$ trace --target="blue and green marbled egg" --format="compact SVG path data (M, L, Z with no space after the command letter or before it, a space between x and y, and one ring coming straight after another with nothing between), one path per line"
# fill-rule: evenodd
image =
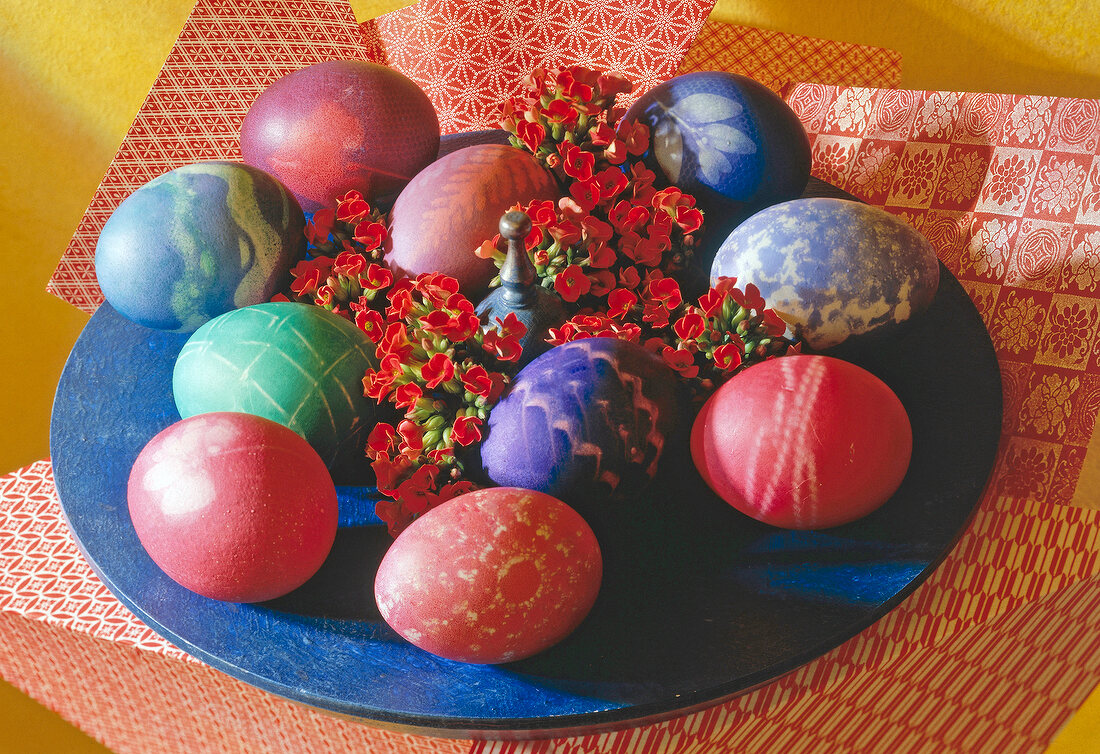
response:
M731 232L719 249L711 269L712 283L720 276L736 277L742 287L749 283L756 285L767 302L810 347L820 350L900 324L929 307L939 285L939 264L934 248L919 232L886 211L858 202L832 198L809 198L777 204L756 213Z
M176 360L173 375L173 395L181 418L209 412L225 411L255 414L282 424L303 436L330 466L340 460L345 450L356 446L362 429L373 425L374 403L363 396L362 381L366 370L376 366L373 343L351 322L316 306L291 302L258 304L226 313L201 326L187 341Z
M304 215L297 201L276 179L258 169L237 163L213 161L182 166L153 179L126 198L109 218L100 235L95 254L96 275L106 299L125 317L148 327L187 333L224 312L269 300L289 279L289 270L305 250Z

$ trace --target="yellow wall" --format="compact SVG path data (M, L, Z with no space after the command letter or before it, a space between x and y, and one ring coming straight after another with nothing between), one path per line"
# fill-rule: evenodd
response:
M48 416L53 392L64 358L87 317L44 293L44 285L191 8L191 0L122 0L90 3L79 0L4 0L0 5L0 261L5 275L0 307L0 412L0 474L48 455ZM817 36L890 47L904 54L903 85L910 87L1100 97L1100 0L831 0L719 0L716 19ZM0 753L102 751L102 749L14 690L0 684ZM1100 737L1100 698L1094 698L1054 747L1058 752L1087 751ZM360 19L402 4L401 0L353 0Z

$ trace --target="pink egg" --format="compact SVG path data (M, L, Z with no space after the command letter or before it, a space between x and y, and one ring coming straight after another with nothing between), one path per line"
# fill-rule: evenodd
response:
M205 597L232 602L256 602L282 596L306 582L320 567L332 547L337 527L337 500L334 485L323 461L305 440L282 425L256 415L223 412L202 414L177 422L156 435L141 451L131 470L128 485L129 513L139 539L154 562L177 583Z
M457 279L464 294L473 300L480 298L497 272L494 262L476 256L474 250L497 233L501 216L514 205L538 199L556 201L560 194L555 179L527 153L510 146L486 144L460 149L433 163L422 171L401 191L391 212L390 233L386 242L387 260L396 272L414 276L421 273L438 271Z
M764 523L791 529L817 529L845 524L873 512L894 494L905 476L912 450L912 433L908 416L899 399L885 383L862 368L835 358L813 355L793 355L755 365L727 381L705 404L692 427L691 448L694 463L708 485L734 508Z
M596 599L602 576L602 557L596 538L586 522L566 504L544 493L514 488L490 488L458 496L417 519L395 540L378 569L375 584L376 601L384 619L400 635L422 649L445 658L472 663L503 663L528 657L561 641L582 622Z
M240 142L244 162L274 175L296 196L305 211L312 212L325 207L335 207L337 197L354 188L369 199L396 192L436 156L440 138L438 118L426 94L412 81L391 68L363 61L341 60L312 65L280 78L258 96L242 123Z

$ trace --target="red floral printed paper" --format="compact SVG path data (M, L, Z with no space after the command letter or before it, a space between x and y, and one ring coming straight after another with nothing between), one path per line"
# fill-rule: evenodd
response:
M1005 400L1004 435L997 464L996 493L1054 503L1071 503L1100 403L1100 101L1047 97L843 88L801 83L787 97L811 135L814 174L900 216L930 239L944 262L968 290L988 326L1001 366Z
M363 24L365 36L375 58L411 77L426 91L436 107L444 133L498 127L498 106L522 91L522 79L535 67L575 64L620 73L635 83L635 92L642 92L674 75L683 56L714 4L714 0L424 0Z
M888 49L790 34L707 20L678 69L679 74L708 70L720 70L749 76L777 91L791 82L813 82L827 84L892 88L899 86L901 78L901 54Z

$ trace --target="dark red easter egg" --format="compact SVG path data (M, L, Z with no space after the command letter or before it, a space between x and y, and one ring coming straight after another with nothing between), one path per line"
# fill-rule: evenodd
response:
M395 272L414 276L421 273L438 271L457 279L465 295L472 299L480 298L498 270L493 262L475 255L474 250L498 232L499 219L510 207L537 199L556 201L560 194L555 180L530 154L510 146L485 144L463 148L438 160L422 171L401 191L391 212L390 233L386 243L387 259Z
M354 188L369 199L397 192L419 171L436 157L440 139L438 118L428 97L414 82L391 68L363 61L341 60L311 65L279 79L262 92L250 108L241 127L240 143L244 162L276 176L294 194L306 212L336 206L337 197Z
M504 663L530 656L559 642L582 622L596 599L602 576L602 557L596 538L586 522L566 504L546 494L528 490L501 487L481 490L456 497L418 518L393 542L376 573L375 596L381 615L397 633L424 650L449 659L480 664Z
M715 492L738 510L764 523L791 529L818 529L845 524L869 514L889 499L901 484L909 464L912 448L912 431L906 411L893 391L881 380L860 367L835 358L815 355L792 355L755 365L729 380L707 401L692 427L691 452L697 469Z
M173 580L200 595L229 602L255 602L276 598L300 586L318 570L331 549L337 529L337 500L334 485L322 459L304 439L281 424L250 414L221 412L202 414L174 423L151 439L134 462L128 482L129 511L137 536L154 562Z

